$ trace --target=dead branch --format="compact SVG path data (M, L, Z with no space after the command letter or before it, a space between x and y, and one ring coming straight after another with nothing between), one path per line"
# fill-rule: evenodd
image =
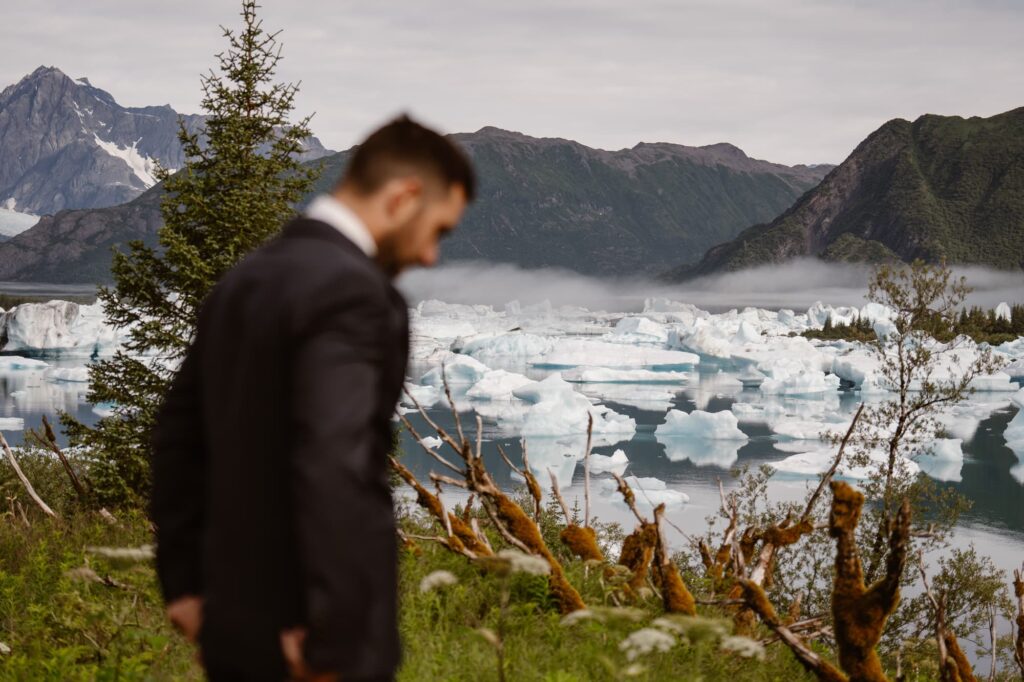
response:
M35 429L28 429L26 433L41 445L57 455L74 488L80 500L84 502L87 498L87 493L83 485L60 447L58 446L56 437L47 417L43 414L42 419L45 437L40 435Z
M458 474L463 475L464 471L435 451L424 444L419 434L408 419L403 415L399 415L400 420L413 436L424 451L430 456L444 466Z
M13 469L28 493L44 513L53 518L58 518L58 516L38 495L28 479L23 472L14 456L12 451L2 433L0 433L0 446L4 451Z
M1015 620L1016 630L1016 636L1014 639L1014 659L1020 671L1022 680L1024 680L1024 564L1020 570L1015 569L1013 582L1014 594L1017 600L1017 615Z
M661 588L664 608L667 613L680 613L692 616L696 616L696 605L693 595L688 589L680 574L678 567L671 559L669 555L662 522L665 511L665 506L663 502L654 509L654 521L657 537L653 559Z
M804 641L785 625L780 620L761 586L749 580L740 579L738 583L741 589L746 605L754 611L765 625L775 632L778 637L786 644L805 668L823 682L847 682L847 677L841 672L807 646Z

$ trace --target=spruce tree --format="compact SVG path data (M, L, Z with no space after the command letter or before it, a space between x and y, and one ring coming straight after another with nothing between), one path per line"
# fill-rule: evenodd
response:
M183 169L158 171L165 191L161 208L164 224L158 233L158 247L152 248L139 241L130 242L126 252L115 251L112 266L114 285L100 289L99 295L108 324L126 331L127 341L119 352L90 366L89 402L114 404L113 413L90 428L65 412L60 418L73 445L83 446L91 461L87 475L95 501L105 505L143 504L150 489L149 440L158 406L191 339L200 305L215 282L240 258L274 234L294 210L293 206L309 192L319 170L302 166L296 158L310 134L308 117L292 125L288 120L299 85L272 82L281 54L276 32L267 34L257 16L255 0L242 0L243 28L238 32L222 27L229 49L217 55L219 71L202 76L204 129L190 133L180 121L178 135L187 159Z

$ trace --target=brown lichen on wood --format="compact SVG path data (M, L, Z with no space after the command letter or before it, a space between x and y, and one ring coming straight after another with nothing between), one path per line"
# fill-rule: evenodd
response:
M887 680L875 648L881 636L888 618L899 602L899 584L905 566L910 525L910 505L905 499L890 532L886 574L869 587L864 584L864 575L856 542L855 534L864 500L863 495L844 482L832 482L833 502L829 522L829 533L836 541L835 576L832 595L832 612L840 665L852 680L871 682Z
M581 527L572 523L562 530L560 534L560 539L569 549L572 553L583 561L594 560L601 562L605 561L603 554L597 544L595 530L590 527Z
M431 514L443 526L451 528L452 535L446 544L453 550L461 553L467 549L477 556L489 556L493 553L490 548L480 540L469 524L456 514L450 512L446 512L439 498L424 487L410 470L392 457L391 461L392 467L417 493L417 503ZM447 513L448 521L447 526L444 519Z
M947 628L943 635L947 656L942 673L944 682L976 682L972 667L966 656L960 647L954 633Z
M662 528L662 517L665 511L665 504L660 504L654 511L654 515L657 538L653 559L657 581L661 590L664 609L668 613L679 613L692 616L696 616L696 603L693 596L686 586L676 564L672 562L668 552Z
M649 566L653 558L655 546L657 542L657 527L651 523L642 523L635 531L625 538L621 551L619 563L631 570L632 576L627 584L631 590L635 591L643 587L647 577Z
M501 492L495 490L489 494L495 505L497 515L513 535L532 552L544 558L548 563L551 570L549 577L549 588L558 602L561 613L568 613L585 608L585 604L577 591L566 578L561 564L552 554L542 538L539 528L525 513L522 508Z

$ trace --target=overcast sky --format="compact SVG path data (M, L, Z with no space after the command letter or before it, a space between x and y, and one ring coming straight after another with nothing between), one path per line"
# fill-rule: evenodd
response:
M892 117L914 118L925 113L987 116L1024 105L1024 2L1013 0L837 0L628 0L507 0L500 2L457 0L263 0L265 28L283 30L282 80L303 81L297 104L299 113L316 112L312 128L328 147L345 149L387 116L405 109L447 132L473 131L488 124L533 135L571 138L591 146L613 150L655 140L695 145L729 141L755 157L786 163L840 162L870 132ZM42 64L56 66L75 78L85 76L127 106L168 103L181 112L199 112L199 74L214 65L213 55L225 46L218 25L239 26L237 0L176 0L172 2L125 0L5 2L0 23L0 85L11 84Z

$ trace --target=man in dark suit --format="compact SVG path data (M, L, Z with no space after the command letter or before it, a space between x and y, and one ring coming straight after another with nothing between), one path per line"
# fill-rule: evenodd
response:
M402 116L374 133L354 152L344 177L332 193L318 197L276 237L244 258L214 287L201 308L194 339L160 411L153 439L152 517L157 529L157 569L171 621L191 640L198 642L204 667L212 680L340 679L345 680L391 680L400 657L397 624L397 544L386 458L392 443L392 416L404 379L408 350L407 305L390 281L403 267L435 263L439 238L455 227L474 192L474 177L468 159L446 138Z

